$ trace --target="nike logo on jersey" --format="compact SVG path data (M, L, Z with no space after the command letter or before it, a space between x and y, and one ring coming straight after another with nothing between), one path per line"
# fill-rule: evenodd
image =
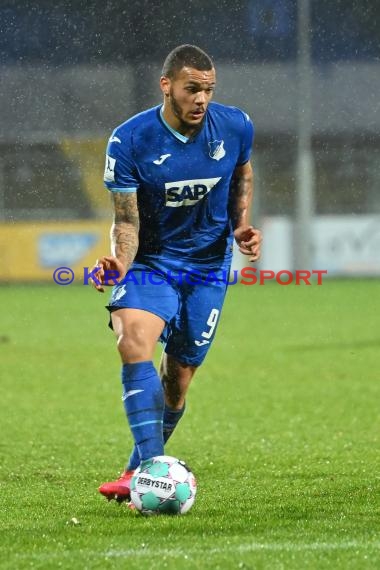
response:
M165 183L166 197L166 206L170 207L191 206L195 205L209 193L221 179L221 177L216 178L202 179L187 180Z
M157 165L161 165L167 158L171 156L171 154L163 154L165 155L161 155L159 159L154 160L153 163Z
M144 391L143 389L136 389L134 390L130 390L123 395L122 400L123 401L124 401L130 397L138 393L140 393Z
M196 346L200 347L210 343L211 342L207 340L203 340L201 341L196 340L194 341Z
M109 140L109 143L116 142L121 143L121 140L117 137L116 136L112 136Z

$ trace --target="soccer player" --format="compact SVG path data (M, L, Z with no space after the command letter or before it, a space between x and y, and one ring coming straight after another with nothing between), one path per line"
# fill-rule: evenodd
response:
M203 361L214 338L227 287L226 280L231 262L233 238L242 252L255 262L260 256L261 232L250 225L249 215L253 188L253 175L250 159L253 137L253 125L247 114L237 108L211 102L216 81L215 67L209 56L197 46L183 45L174 49L165 60L160 81L164 103L132 117L113 131L107 147L105 183L111 193L114 209L114 220L111 230L112 255L100 257L93 271L93 286L102 293L112 271L120 275L108 307L122 362L123 403L135 444L125 471L118 480L102 484L98 490L110 500L129 500L131 476L141 461L164 454L164 446L184 412L186 394L194 374ZM159 339L165 344L158 374L152 362L155 346Z

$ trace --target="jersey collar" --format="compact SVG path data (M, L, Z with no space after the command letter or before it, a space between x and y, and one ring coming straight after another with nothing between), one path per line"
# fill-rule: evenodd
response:
M161 106L160 111L160 117L162 121L168 130L179 140L184 143L187 143L189 139L190 138L183 135L171 127L164 118L163 115L163 106Z

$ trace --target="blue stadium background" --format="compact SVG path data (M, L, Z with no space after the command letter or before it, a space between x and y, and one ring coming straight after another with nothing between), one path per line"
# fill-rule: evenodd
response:
M242 107L253 117L257 131L255 150L256 184L255 223L277 228L282 237L289 234L295 213L297 132L297 0L199 1L90 1L86 3L12 0L0 4L0 82L0 242L6 247L16 223L36 224L87 220L108 223L110 214L107 194L102 186L103 152L109 132L127 117L161 100L157 84L163 59L170 49L181 43L195 43L206 49L215 60L218 74L217 100ZM349 273L380 273L380 253L380 165L380 4L366 0L311 0L311 40L313 75L312 149L315 161L315 215L322 225L329 222L330 242L314 246L324 248L324 255L349 256L344 250L345 238L358 221L360 228L354 240L361 263L348 269ZM5 280L9 269L4 258L1 280ZM292 267L290 246L282 255Z

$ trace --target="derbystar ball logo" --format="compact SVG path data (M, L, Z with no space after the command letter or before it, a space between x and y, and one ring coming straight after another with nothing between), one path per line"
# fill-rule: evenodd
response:
M170 207L191 206L195 205L207 195L221 179L221 177L216 178L202 179L187 180L165 183L166 197L166 206Z

